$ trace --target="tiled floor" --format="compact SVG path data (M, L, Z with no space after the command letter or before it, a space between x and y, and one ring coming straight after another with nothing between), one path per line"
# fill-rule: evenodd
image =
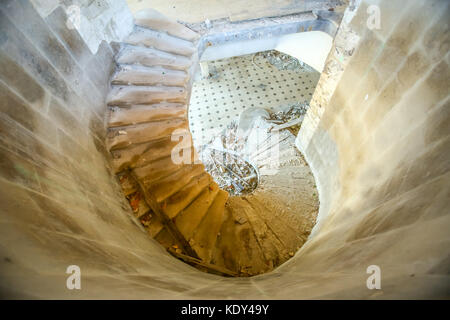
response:
M245 108L254 107L260 107L272 111L276 111L281 107L296 102L309 102L321 73L304 69L294 71L288 70L279 70L270 64L260 55L256 55L252 62L253 55L248 55L233 58L209 62L209 71L216 75L208 79L200 79L194 82L189 109L189 116L190 128L193 135L195 145L200 145L208 141L211 136L225 128L232 120L238 118L240 114Z

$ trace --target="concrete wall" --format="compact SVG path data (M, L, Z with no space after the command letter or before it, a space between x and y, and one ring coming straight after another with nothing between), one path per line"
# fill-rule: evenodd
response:
M313 105L300 133L307 138L298 142L313 168L320 188L321 222L311 238L292 259L271 273L251 278L223 278L203 273L171 257L143 231L134 219L109 168L104 145L104 99L111 67L112 54L108 44L103 41L96 55L91 54L78 32L65 27L64 10L56 9L44 19L27 1L18 0L0 3L0 138L2 142L0 146L0 295L7 298L280 298L289 299L312 298L424 298L449 297L449 170L448 44L448 1L379 1L382 15L381 30L371 31L365 27L367 2L363 2L358 12L349 12L340 36L353 41L336 42L325 69L337 71L323 73L320 87ZM67 290L65 270L70 264L81 267L81 290ZM366 268L373 264L381 266L382 290L368 290Z

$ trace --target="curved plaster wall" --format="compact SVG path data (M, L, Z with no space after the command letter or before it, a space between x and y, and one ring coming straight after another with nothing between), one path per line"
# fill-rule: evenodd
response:
M292 56L312 67L319 72L322 72L328 55L332 46L333 38L327 33L319 31L309 31L311 32L298 33L284 36L279 39L274 49Z
M333 38L328 33L321 31L310 31L305 32L289 34L278 37L231 42L213 46L207 47L204 51L200 59L201 62L206 61L210 61L250 54L274 49L292 56L309 65L319 72L322 72L327 57L332 46Z
M298 139L298 145L313 168L320 191L321 218L313 235L294 257L271 273L251 278L224 278L203 273L170 256L141 229L121 195L118 184L108 167L101 124L102 111L102 85L108 77L108 70L103 75L91 73L93 65L101 69L112 55L110 49L101 50L94 56L76 54L74 43L83 46L75 32L57 28L64 15L43 18L24 2L16 1L27 10L27 20L34 20L34 31L39 27L45 38L31 37L35 32L11 17L15 9L1 4L0 27L4 36L0 44L1 139L0 294L8 298L136 298L140 299L189 298L288 298L425 298L448 297L449 241L449 111L448 87L449 77L448 2L426 0L427 4L384 1L377 2L386 14L382 21L383 29L373 32L365 28L367 2L363 1L356 14L341 27ZM66 290L66 267L80 265L82 277L82 290ZM379 265L382 276L382 290L367 290L368 265ZM44 39L52 39L55 47L60 49L58 58L46 49ZM76 79L82 79L88 84L82 87Z

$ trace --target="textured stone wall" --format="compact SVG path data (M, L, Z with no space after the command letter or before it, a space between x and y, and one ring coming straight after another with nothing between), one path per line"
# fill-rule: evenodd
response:
M300 133L309 131L308 139L298 141L313 169L320 188L322 218L312 237L292 259L271 273L251 278L224 278L203 273L171 257L143 231L134 219L109 168L104 145L104 99L112 66L112 50L104 41L94 56L78 32L67 28L64 9L57 7L42 16L28 1L1 1L0 8L0 242L0 296L8 298L266 298L425 298L448 297L449 243L449 121L448 90L449 76L448 1L370 1L381 6L381 30L368 30L365 26L367 2L347 15L341 36L351 35L353 39L343 56L330 54L327 67L336 66L337 74L323 74L322 87L329 91L322 99L317 92L311 112ZM70 264L81 267L81 290L67 290L65 270ZM381 290L368 290L366 268L373 263L381 268ZM334 49L342 47L337 38Z
M45 18L50 15L57 8L63 9L70 18L66 23L69 27L77 30L85 43L92 53L96 53L102 41L120 41L132 31L133 25L133 17L125 1L118 0L29 0L33 5L41 16Z
M319 222L310 241L297 257L299 263L294 269L306 271L311 266L315 270L360 275L369 264L379 265L386 278L383 298L395 296L392 292L405 297L419 297L448 294L449 244L450 218L449 214L450 148L449 61L449 26L450 10L448 1L362 1L358 10L349 16L340 30L327 64L328 71L323 74L313 98L310 112L301 129L297 142L313 169L320 189L321 208ZM368 17L367 8L371 5L378 5L381 13L380 29L368 30L366 22ZM359 294L370 296L369 292L362 283L355 286L359 291L349 288L342 294L355 297ZM346 50L340 44L340 39L354 39Z
M105 41L100 44L96 54L92 54L78 31L67 28L65 9L56 6L44 19L29 1L18 0L0 2L0 216L0 297L70 297L83 296L83 292L65 290L66 269L68 265L79 265L86 279L83 287L91 295L87 278L101 283L107 274L122 272L134 273L145 264L149 270L159 270L148 256L152 249L163 256L167 256L146 234L133 219L130 209L114 176L110 171L105 147L104 102L113 65L113 54L109 44Z

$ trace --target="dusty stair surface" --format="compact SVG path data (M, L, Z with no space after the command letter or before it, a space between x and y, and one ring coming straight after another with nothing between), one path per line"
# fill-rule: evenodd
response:
M193 76L198 59L196 49L199 35L181 24L166 18L154 10L143 10L135 15L135 30L118 47L116 58L117 68L111 80L111 90L107 98L108 112L107 146L112 156L112 165L133 211L151 236L175 256L205 271L230 276L249 276L269 271L290 258L306 239L313 224L318 205L313 195L314 181L306 164L295 150L293 136L281 135L261 143L247 155L261 168L269 166L268 171L273 172L274 148L282 148L281 161L277 163L280 175L262 175L260 188L253 194L243 197L229 197L228 193L220 188L200 162L193 146L187 119L187 109ZM302 183L291 180L296 173Z

